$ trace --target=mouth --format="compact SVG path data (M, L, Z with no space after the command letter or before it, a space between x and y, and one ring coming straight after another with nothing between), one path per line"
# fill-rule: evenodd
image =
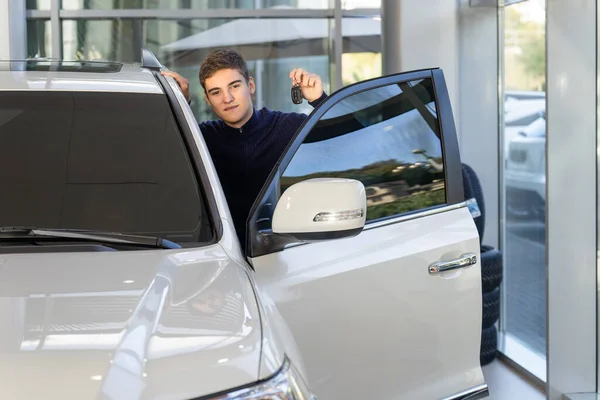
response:
M235 106L231 106L224 109L224 111L231 111L237 108L239 106L237 105L233 105Z

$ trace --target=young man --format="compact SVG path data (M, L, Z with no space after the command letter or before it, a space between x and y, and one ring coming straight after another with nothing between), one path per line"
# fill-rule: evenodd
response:
M221 120L204 122L199 125L218 173L229 206L240 243L245 248L246 231L245 226L250 209L267 178L296 131L306 118L306 114L296 113L285 113L264 108L255 110L251 97L255 91L255 82L249 74L245 60L235 51L223 49L211 52L200 66L200 82L204 90L205 100ZM326 96L319 76L298 68L291 71L289 75L293 85L300 85L303 97L314 107L321 103ZM172 77L176 80L184 95L189 100L189 82L177 73L166 70L163 75Z

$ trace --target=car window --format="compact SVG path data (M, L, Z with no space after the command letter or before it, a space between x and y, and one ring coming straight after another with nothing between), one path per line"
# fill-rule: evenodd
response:
M367 197L367 221L381 219L446 203L444 171L444 161L433 84L431 78L414 81L374 88L350 96L337 103L322 117L308 134L286 168L280 180L281 193L294 183L315 177L339 177L357 179L365 185Z
M57 92L3 92L0 97L0 180L3 186L0 201L0 226L32 226L45 228L86 229L157 236L179 243L202 242L211 240L207 213L190 160L166 98L156 94Z

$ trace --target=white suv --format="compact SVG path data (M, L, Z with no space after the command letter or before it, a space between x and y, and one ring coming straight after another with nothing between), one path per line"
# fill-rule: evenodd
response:
M544 221L546 213L545 209L546 201L546 125L545 112L541 111L535 120L519 131L509 142L505 172L507 212L513 217L532 218Z
M145 50L141 66L104 62L70 62L48 61L0 62L0 258L0 279L3 316L0 344L0 398L11 399L472 399L489 395L480 366L482 304L478 233L463 197L460 158L452 112L442 72L437 69L416 71L359 82L331 94L306 120L272 172L248 217L246 253L242 252L214 166L194 116L175 82L160 75L161 65ZM386 200L367 202L366 185L386 189Z

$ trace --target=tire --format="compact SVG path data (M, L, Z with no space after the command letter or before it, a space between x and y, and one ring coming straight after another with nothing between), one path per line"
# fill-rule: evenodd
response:
M497 354L497 331L495 325L490 327L482 330L481 344L480 355L480 361L481 367L490 363L496 358Z
M482 329L488 328L494 325L499 318L500 314L500 290L501 289L497 288L487 293L483 293L482 300Z
M462 166L463 188L465 201L474 198L476 201L482 215L473 218L479 234L480 242L481 243L484 235L485 221L485 205L482 188L479 180L474 170L468 165L463 163Z
M481 269L482 289L482 293L491 292L501 284L503 277L502 255L499 250L491 246L485 245L481 245L480 251L481 255Z

